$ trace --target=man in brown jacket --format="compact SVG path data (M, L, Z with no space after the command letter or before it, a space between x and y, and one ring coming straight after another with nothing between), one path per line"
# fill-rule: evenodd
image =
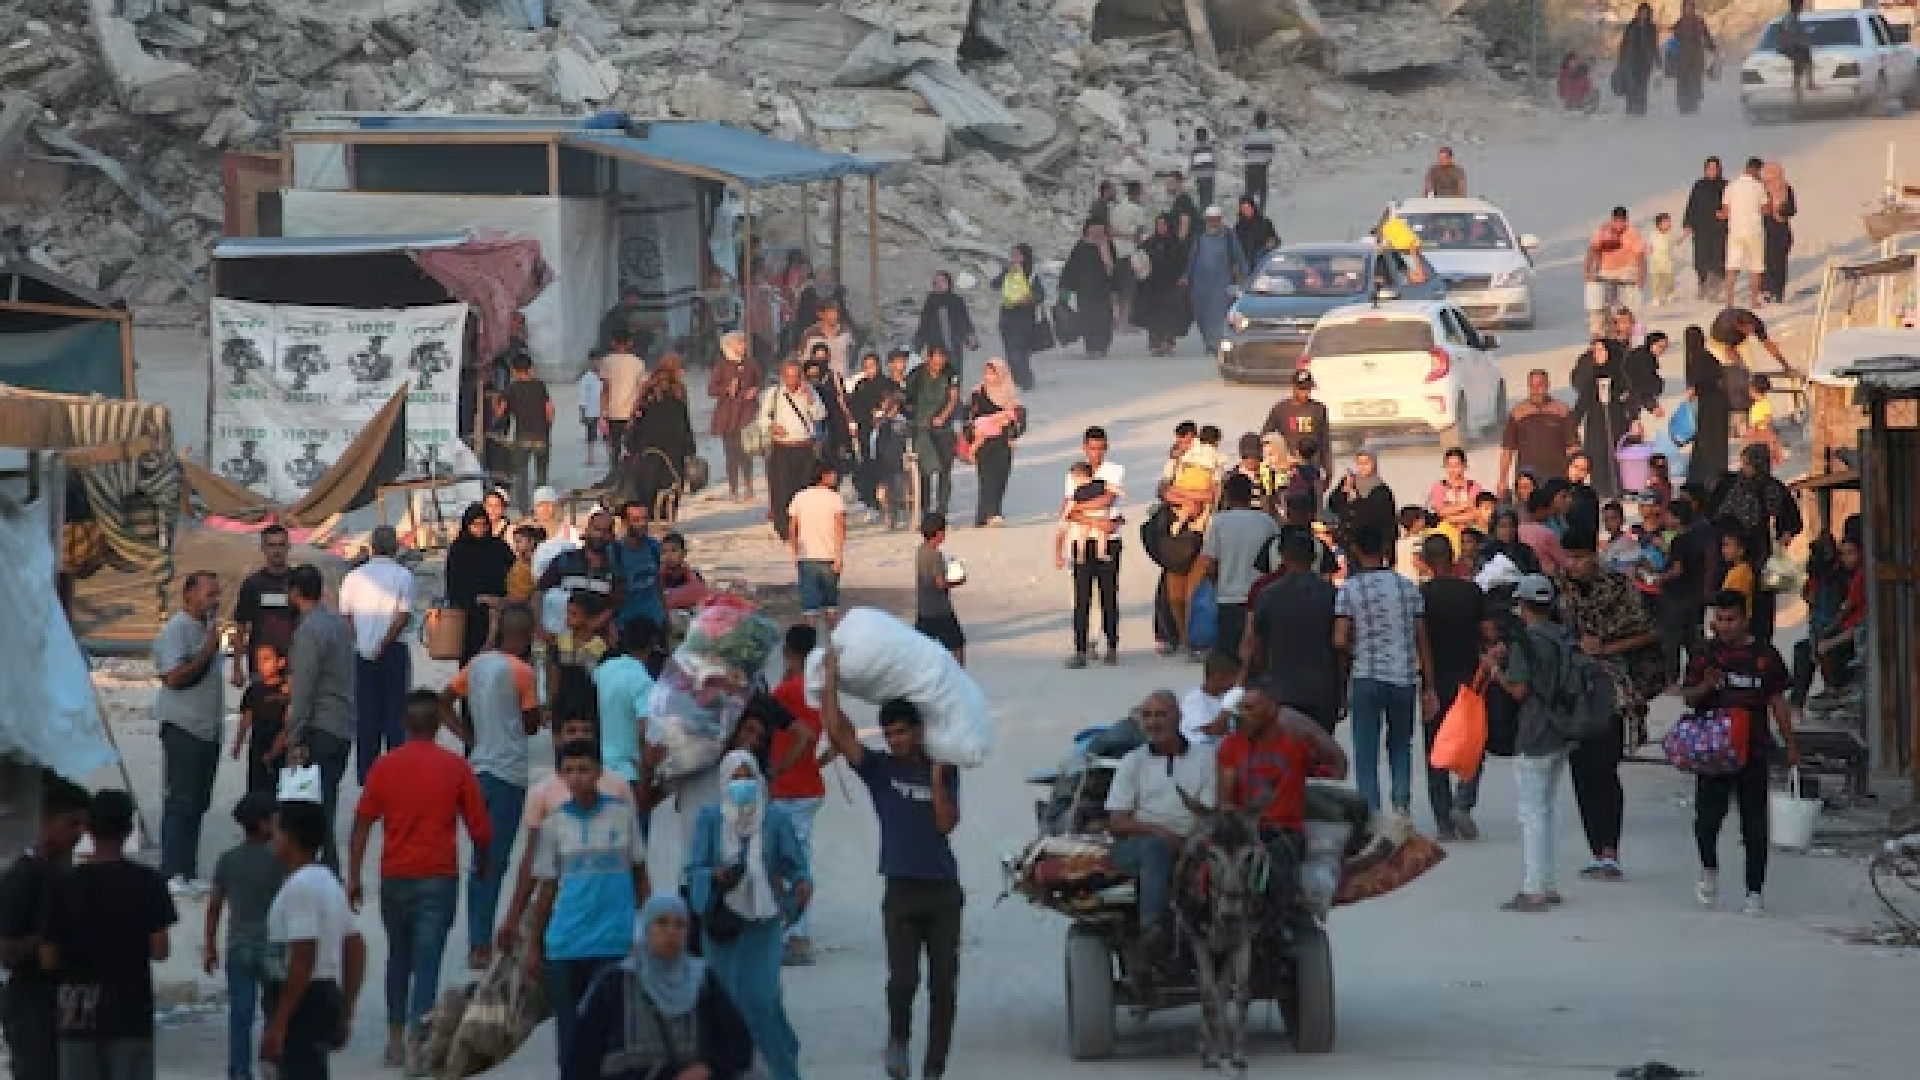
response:
M1517 470L1533 473L1537 482L1566 477L1569 456L1579 447L1579 435L1568 406L1550 395L1549 375L1543 370L1536 369L1527 374L1528 397L1512 409L1504 430L1500 465L1497 477L1497 493L1502 500L1508 499Z

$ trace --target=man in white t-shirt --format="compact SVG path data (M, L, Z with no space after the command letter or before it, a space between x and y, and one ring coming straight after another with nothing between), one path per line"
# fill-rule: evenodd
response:
M584 430L587 451L586 464L591 468L595 463L594 450L602 435L602 410L605 384L599 373L599 368L603 354L598 350L590 353L587 366L578 382L579 411Z
M1244 668L1237 654L1218 648L1208 654L1204 662L1202 682L1188 691L1180 700L1180 734L1194 744L1215 745L1227 734L1228 716L1238 705L1242 692L1238 685Z
M1764 163L1757 157L1748 159L1743 173L1728 183L1723 194L1721 216L1727 222L1726 273L1726 306L1733 308L1736 280L1741 271L1748 274L1750 308L1758 307L1760 302L1759 281L1764 269L1764 215L1768 196L1760 177Z
M1119 529L1125 520L1120 512L1125 474L1124 468L1107 459L1108 440L1104 427L1088 427L1083 436L1083 452L1095 479L1104 483L1104 493L1085 503L1075 503L1074 494L1080 483L1070 474L1066 477L1060 519L1108 533L1103 544L1089 540L1070 553L1074 583L1073 652L1066 663L1069 668L1085 668L1089 660L1089 630L1092 596L1097 586L1099 592L1106 645L1105 664L1116 665L1119 613L1117 594L1121 548Z
M830 464L821 463L816 466L813 485L795 494L787 508L789 544L796 564L801 611L808 617L816 617L839 607L839 580L842 572L846 537L846 506L838 490L838 471Z
M357 656L355 686L358 781L364 786L373 764L383 752L398 748L407 740L404 725L407 695L411 687L411 645L399 639L410 623L416 588L412 572L394 560L399 548L395 529L382 525L373 531L370 542L372 559L346 575L339 589L338 606L352 633Z
M1171 692L1161 690L1148 695L1136 712L1148 741L1127 754L1114 773L1105 806L1112 834L1118 838L1110 856L1116 868L1136 876L1140 924L1150 943L1165 937L1163 923L1170 904L1171 875L1174 862L1197 823L1189 803L1211 809L1216 803L1217 767L1213 747L1190 741L1180 733L1178 707Z
M617 335L613 338L612 349L600 360L600 376L603 382L603 410L608 438L610 463L618 463L623 453L626 431L635 414L646 375L643 359L633 353L630 336Z
M319 859L321 849L328 844L329 824L320 802L282 801L277 814L273 847L288 875L270 906L267 923L269 946L265 992L267 1019L260 1047L261 1060L277 1064L279 1074L290 1077L327 1076L329 1054L348 1039L366 966L365 947L343 885Z

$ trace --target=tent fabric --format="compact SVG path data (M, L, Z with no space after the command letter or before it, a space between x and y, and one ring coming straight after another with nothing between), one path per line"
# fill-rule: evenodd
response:
M230 237L219 240L213 250L213 257L220 260L314 256L357 255L460 247L474 239L470 231L364 236Z
M825 151L760 135L756 132L706 122L654 122L638 137L622 131L584 129L567 132L560 137L563 145L614 156L630 155L634 160L663 169L716 175L750 190L818 182L853 175L878 174L884 164L853 155Z
M401 474L405 464L404 413L409 383L402 385L334 464L297 504L282 506L191 461L181 462L186 481L211 515L245 521L257 521L270 517L291 527L316 528L333 516L354 510L373 502L380 485Z
M125 398L131 390L125 386L122 320L111 318L96 319L76 317L70 324L29 332L0 332L0 382L52 393ZM0 317L5 315L4 305L0 305Z
M1845 387L1854 386L1858 379L1872 373L1867 380L1871 385L1895 388L1904 380L1906 387L1920 386L1920 329L1856 327L1831 330L1822 341L1810 375L1810 382Z
M162 589L173 575L172 538L177 527L181 488L181 463L175 454L168 410L163 406L137 401L41 393L5 386L0 394L0 430L6 431L8 443L47 449L73 449L130 444L134 453L100 455L76 454L70 462L69 483L79 482L106 543L111 561L120 569L146 574Z
M512 315L538 297L553 280L553 272L543 257L538 239L485 229L458 247L410 250L411 258L456 299L470 304L479 316L478 347L482 358L490 359L503 352L509 339Z

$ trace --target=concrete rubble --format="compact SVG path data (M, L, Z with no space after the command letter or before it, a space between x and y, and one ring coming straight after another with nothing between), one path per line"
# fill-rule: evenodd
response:
M1257 107L1269 110L1281 139L1276 184L1332 158L1372 154L1438 138L1466 144L1528 113L1522 92L1478 60L1479 32L1452 0L1215 0L1222 69L1202 67L1179 22L1181 6L1143 0L557 0L535 21L526 6L462 0L84 0L13 0L0 6L0 94L10 94L1 150L66 178L21 188L35 197L0 201L0 240L86 285L150 303L197 306L218 221L222 151L274 152L292 114L336 110L578 115L613 108L639 116L712 120L899 162L882 189L883 256L914 264L992 276L994 255L1016 240L1051 251L1071 236L1100 178L1139 179L1181 164L1194 126L1221 132L1222 176L1238 174L1237 141ZM770 244L800 243L796 193L769 196ZM1347 81L1411 65L1435 68L1441 77L1394 93ZM849 214L855 250L864 250L865 214ZM827 218L823 201L810 216L817 232Z

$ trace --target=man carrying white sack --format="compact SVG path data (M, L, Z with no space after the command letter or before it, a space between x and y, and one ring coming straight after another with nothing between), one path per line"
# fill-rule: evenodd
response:
M890 1027L883 1061L887 1077L904 1080L910 1075L909 1045L922 951L928 961L929 1035L921 1076L933 1080L944 1076L956 1009L963 896L949 837L959 823L959 770L927 756L921 712L912 702L896 698L880 703L879 720L887 750L866 748L839 703L839 653L829 634L825 636L821 715L830 743L868 787L880 830L880 871L886 881L882 910L888 972L886 995Z

